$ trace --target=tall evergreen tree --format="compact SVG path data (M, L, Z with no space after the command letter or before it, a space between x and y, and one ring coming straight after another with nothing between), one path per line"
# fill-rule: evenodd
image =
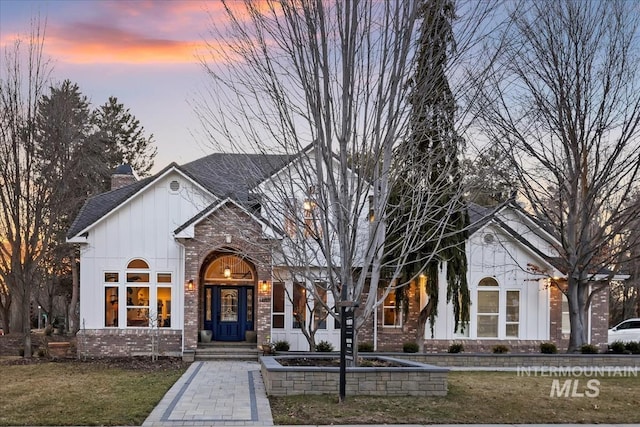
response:
M460 196L462 186L458 158L463 142L456 132L454 120L456 104L446 76L447 55L455 47L452 25L455 15L455 4L453 0L429 0L422 3L421 12L423 17L419 48L410 97L411 109L410 137L399 147L396 154L397 168L403 175L400 185L421 186L436 188L435 196L437 203L432 201L416 206L415 200L396 200L398 204L405 206L404 213L409 222L415 210L426 209L432 210L433 223L423 225L424 244L421 249L412 254L412 261L406 271L407 279L416 279L419 274L426 274L428 303L420 312L417 338L422 350L426 321L430 320L432 330L437 313L439 281L439 271L446 263L447 298L453 305L456 328L468 322L470 301L466 277L467 269L465 243L469 221L464 202ZM442 233L435 238L436 228Z
M111 96L106 103L99 107L96 112L96 122L98 129L97 136L102 143L108 158L107 164L112 168L124 163L129 164L141 176L148 175L153 166L157 150L153 145L153 135L145 136L144 128L136 117L123 104L118 102L116 97Z
M98 141L93 135L93 113L86 97L81 92L78 85L65 80L62 84L50 87L50 93L42 96L38 106L38 115L36 120L38 165L40 174L51 194L49 210L51 218L52 240L49 251L43 258L43 266L42 281L37 295L38 303L50 314L53 310L53 300L56 295L70 296L70 326L73 331L79 326L76 318L78 293L78 271L76 246L66 243L65 235L71 224L87 197L102 190L103 175L100 171L105 163L104 153L98 145ZM61 283L72 284L63 287Z

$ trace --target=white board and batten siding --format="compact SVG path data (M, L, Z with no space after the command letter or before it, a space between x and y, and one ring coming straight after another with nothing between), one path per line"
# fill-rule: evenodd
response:
M177 172L171 172L149 185L119 206L88 229L87 244L81 246L82 255L81 282L81 324L88 329L99 329L105 327L104 302L104 272L118 272L121 297L126 290L126 268L129 261L138 258L148 262L151 280L154 281L157 273L171 273L172 281L172 329L181 329L183 316L184 264L183 248L174 239L173 232L214 200L213 196ZM126 319L126 307L120 304L120 319ZM170 188L171 181L178 181L179 188L176 192ZM151 300L155 297L152 291Z

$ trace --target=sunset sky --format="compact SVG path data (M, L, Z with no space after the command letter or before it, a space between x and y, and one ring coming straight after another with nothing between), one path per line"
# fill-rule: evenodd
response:
M0 0L0 44L2 48L15 40L16 36L28 34L31 19L39 14L46 23L45 52L53 61L53 81L58 82L67 79L77 83L94 107L105 103L110 95L116 96L138 118L148 134L153 133L158 149L154 172L160 169L170 162L184 163L212 151L200 135L200 126L190 103L203 86L204 75L194 55L203 45L212 17L220 16L222 11L218 2L195 0L152 1L148 0Z

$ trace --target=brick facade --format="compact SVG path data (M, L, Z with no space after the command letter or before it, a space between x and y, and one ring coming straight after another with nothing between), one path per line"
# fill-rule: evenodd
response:
M126 357L148 355L152 355L152 344L155 336L158 356L180 356L182 352L182 335L180 331L168 329L97 329L93 330L80 330L76 335L77 357L102 357L106 355L110 357ZM104 353L108 348L108 354Z
M256 303L255 325L257 334L257 342L261 342L270 334L271 310L271 296L270 289L264 290L257 284L263 281L272 282L271 259L271 243L263 238L262 226L244 211L235 205L230 203L214 212L195 226L195 237L182 242L185 248L185 281L193 280L193 290L185 290L184 313L184 350L193 352L197 348L198 334L203 324L204 301L203 292L203 275L207 265L219 255L235 254L249 263L254 271Z

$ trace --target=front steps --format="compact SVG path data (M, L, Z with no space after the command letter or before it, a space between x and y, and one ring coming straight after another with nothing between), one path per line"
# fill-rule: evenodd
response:
M258 348L257 343L239 342L218 342L204 343L200 342L195 352L195 361L201 361L224 360L246 360L257 361L262 352Z

